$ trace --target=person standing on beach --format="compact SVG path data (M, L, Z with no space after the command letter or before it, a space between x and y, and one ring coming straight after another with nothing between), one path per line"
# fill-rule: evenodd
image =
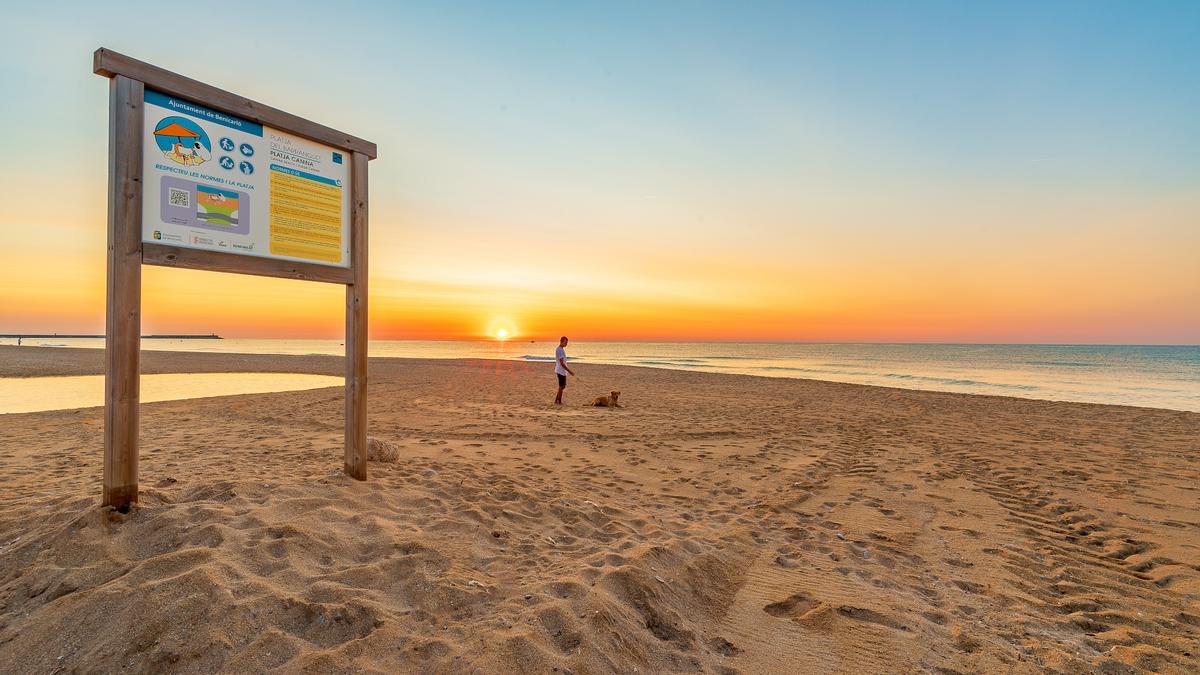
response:
M563 392L565 388L568 374L574 377L574 373L567 365L567 359L565 348L570 340L565 336L561 336L559 345L556 350L555 357L555 368L558 384L557 395L555 401L555 405L561 405Z

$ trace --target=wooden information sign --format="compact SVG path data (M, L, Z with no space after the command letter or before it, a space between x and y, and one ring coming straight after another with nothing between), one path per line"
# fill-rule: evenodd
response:
M372 143L103 48L94 53L94 73L110 78L109 180L103 504L124 510L138 498L141 265L146 264L337 283L346 286L345 473L359 480L366 479L367 299L367 166L378 152Z

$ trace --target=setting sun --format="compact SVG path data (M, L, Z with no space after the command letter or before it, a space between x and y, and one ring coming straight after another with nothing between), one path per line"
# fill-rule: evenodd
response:
M504 341L516 337L519 332L511 316L507 315L498 315L492 317L488 322L486 328L479 337L489 337L500 341Z

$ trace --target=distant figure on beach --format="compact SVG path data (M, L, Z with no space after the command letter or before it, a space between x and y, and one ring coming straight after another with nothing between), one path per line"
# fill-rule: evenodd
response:
M17 347L22 345L22 339L24 338L18 337Z
M566 336L561 336L559 345L556 350L555 361L555 368L558 384L557 396L554 403L561 406L563 392L565 388L568 374L574 377L574 373L567 365L567 357L565 349L569 341Z

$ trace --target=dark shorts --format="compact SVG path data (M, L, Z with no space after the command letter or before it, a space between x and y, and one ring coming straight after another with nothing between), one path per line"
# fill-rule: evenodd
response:
M559 388L565 388L567 384L567 376L560 374L556 374Z

